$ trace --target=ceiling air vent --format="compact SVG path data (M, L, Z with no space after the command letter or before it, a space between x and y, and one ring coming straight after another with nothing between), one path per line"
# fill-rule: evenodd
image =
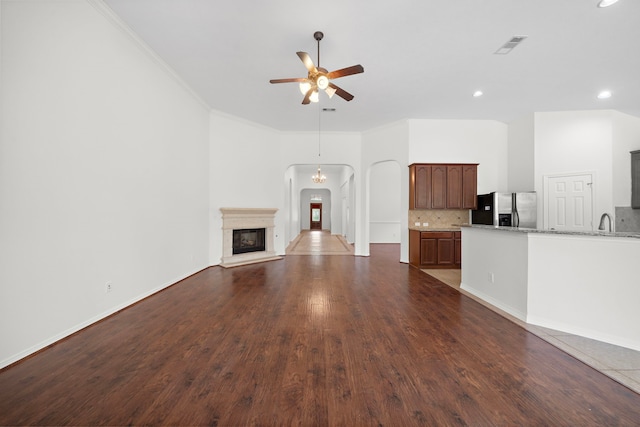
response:
M514 36L494 53L496 54L500 54L504 55L509 53L517 46L524 41L527 37L528 36L522 35L517 35L515 36Z

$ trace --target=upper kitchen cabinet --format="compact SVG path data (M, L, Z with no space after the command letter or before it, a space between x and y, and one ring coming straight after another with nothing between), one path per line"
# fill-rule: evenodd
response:
M410 169L410 190L409 201L410 209L475 209L477 192L477 164L411 164Z
M430 209L432 196L431 192L432 170L430 165L424 165L419 164L410 166L410 209Z
M447 182L447 165L431 165L432 172L431 189L431 209L446 209L448 197L447 196L448 189Z
M462 166L462 209L477 209L477 164L467 164Z

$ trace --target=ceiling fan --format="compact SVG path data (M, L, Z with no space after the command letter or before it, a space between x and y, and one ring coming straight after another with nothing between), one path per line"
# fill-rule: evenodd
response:
M297 78L275 79L270 80L271 84L280 83L288 83L295 82L300 83L300 90L305 95L302 102L305 105L311 102L318 102L318 91L323 90L331 97L336 94L347 101L351 101L354 96L331 82L330 80L355 74L363 73L364 69L360 64L330 72L320 66L320 42L324 36L322 32L318 31L314 33L314 37L318 45L318 66L316 67L308 53L304 52L296 52L308 71L308 78Z

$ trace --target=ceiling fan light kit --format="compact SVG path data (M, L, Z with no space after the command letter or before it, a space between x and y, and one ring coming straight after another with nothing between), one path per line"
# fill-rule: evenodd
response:
M326 75L319 75L316 80L317 87L322 90L326 90L329 84L329 80Z
M318 45L318 51L317 68L308 53L304 52L297 52L297 54L307 69L308 73L307 78L296 78L274 79L270 80L271 84L283 83L298 82L300 90L304 95L302 104L306 105L312 102L318 102L320 90L325 91L330 98L335 94L347 101L351 101L355 97L330 81L334 79L364 72L362 65L357 65L329 72L324 68L320 67L320 42L324 36L322 32L316 31L313 36Z

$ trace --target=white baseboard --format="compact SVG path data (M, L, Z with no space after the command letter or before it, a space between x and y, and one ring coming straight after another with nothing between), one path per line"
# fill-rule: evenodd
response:
M52 345L61 340L118 312L148 297L173 285L188 277L197 273L204 269L198 269L179 278L152 289L129 300L113 307L108 310L90 318L42 341L35 345L28 348L5 359L0 362L0 369L17 362L47 347Z

